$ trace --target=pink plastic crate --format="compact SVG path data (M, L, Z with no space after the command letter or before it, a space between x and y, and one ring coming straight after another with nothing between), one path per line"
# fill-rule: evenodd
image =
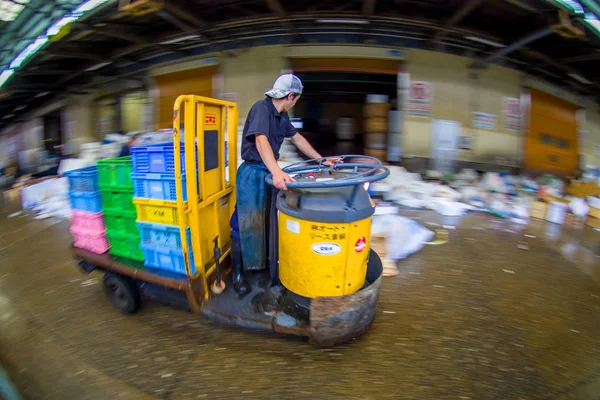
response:
M103 212L96 213L92 213L84 211L78 210L72 210L72 217L71 226L79 230L86 230L99 232L100 231L104 232L106 230L106 226L104 221Z
M102 254L109 250L110 246L104 230L90 230L77 228L72 226L70 230L74 238L74 246L98 254Z

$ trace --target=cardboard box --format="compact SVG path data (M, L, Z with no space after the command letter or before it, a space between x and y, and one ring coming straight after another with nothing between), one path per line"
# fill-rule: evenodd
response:
M386 239L384 235L372 235L371 238L371 242L370 246L372 250L376 252L382 259L386 258Z
M600 196L600 186L593 182L586 182L572 181L570 186L564 191L571 196L585 198L589 196Z
M592 228L599 229L600 229L600 218L588 218L586 224L588 226Z
M531 206L530 214L531 218L542 219L546 219L546 217L548 209L548 204L545 202L541 201L537 200L539 201L534 201Z
M565 217L565 225L577 229L581 229L585 225L586 217L582 217L576 216L577 215L571 213L567 213Z
M592 207L591 206L588 213L588 217L589 216L593 218L600 219L600 209Z
M11 189L4 192L4 200L7 202L16 202L21 203L21 195L20 197L21 188L13 188L15 189Z

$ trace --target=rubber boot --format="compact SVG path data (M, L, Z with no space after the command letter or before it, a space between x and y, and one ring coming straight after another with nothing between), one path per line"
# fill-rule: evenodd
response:
M241 255L241 247L239 239L234 238L232 241L232 249L231 254L232 266L233 286L238 295L243 296L247 294L252 290L251 286L245 279L243 272L243 267Z

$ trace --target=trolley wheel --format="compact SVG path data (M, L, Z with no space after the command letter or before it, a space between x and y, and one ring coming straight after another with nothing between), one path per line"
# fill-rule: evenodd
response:
M107 272L104 276L103 283L105 292L112 304L123 313L130 314L135 313L138 309L140 305L140 295L136 285L132 279L115 273Z

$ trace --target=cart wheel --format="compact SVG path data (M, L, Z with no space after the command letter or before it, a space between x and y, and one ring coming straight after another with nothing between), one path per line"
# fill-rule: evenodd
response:
M104 276L103 283L105 292L112 304L123 313L130 314L135 313L139 307L140 303L140 296L137 288L133 280L124 276L108 272Z

